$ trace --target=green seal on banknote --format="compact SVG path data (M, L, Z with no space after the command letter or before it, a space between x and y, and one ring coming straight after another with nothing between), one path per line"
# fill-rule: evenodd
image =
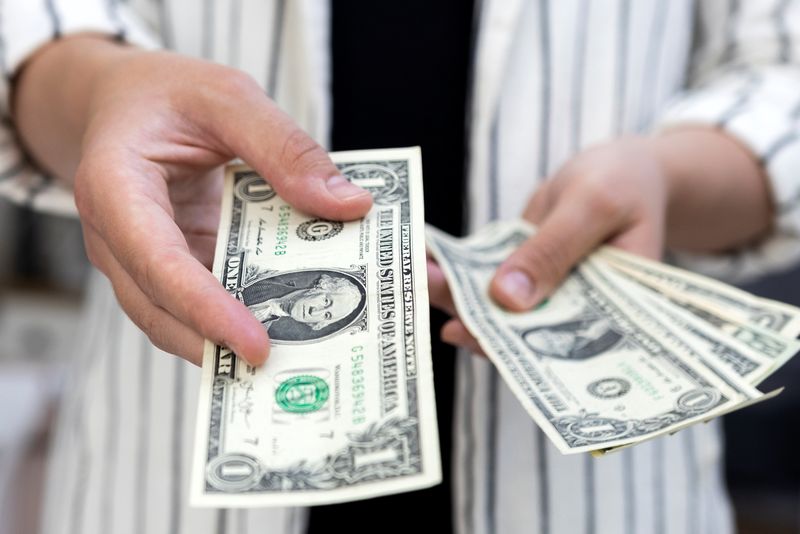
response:
M309 413L319 410L325 403L329 397L329 387L325 380L315 376L307 375L300 375L286 380L279 385L276 392L276 401L283 411L294 413Z

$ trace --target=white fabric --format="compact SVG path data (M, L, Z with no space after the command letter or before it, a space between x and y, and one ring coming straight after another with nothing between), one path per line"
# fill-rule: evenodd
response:
M784 266L798 257L800 143L797 139L800 1L684 0L488 0L476 3L479 14L472 87L468 206L473 229L491 219L515 217L535 185L581 148L622 134L696 123L723 128L763 158L779 210L773 237L747 250L719 258L686 258L722 277L749 275ZM465 356L459 362L454 434L455 522L460 533L640 533L730 533L731 516L721 477L719 425L701 425L602 459L558 455L485 361ZM154 349L116 307L108 283L95 277L85 331L54 449L44 531L50 533L228 532L303 532L303 510L198 511L185 507L198 371ZM139 41L147 25L158 29L164 43L178 51L234 65L250 72L303 127L324 143L329 126L328 3L321 0L131 0L130 13L113 18L116 2L101 0L4 0L0 5L0 64L10 75L30 53L53 37L56 18L60 34L89 29L123 34ZM64 213L74 210L70 196L27 166L7 125L0 135L0 195Z

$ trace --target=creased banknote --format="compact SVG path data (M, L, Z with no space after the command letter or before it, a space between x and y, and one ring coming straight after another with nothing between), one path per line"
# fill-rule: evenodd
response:
M730 319L729 314L720 314L715 306L704 308L696 304L696 300L682 300L680 293L664 293L660 286L642 278L631 277L627 269L617 270L612 267L617 277L616 281L632 294L636 294L648 304L651 310L661 316L664 321L680 331L687 341L704 345L702 352L746 379L753 385L757 385L778 369L800 350L800 343L797 339L786 337L750 322L738 323ZM597 254L598 262L602 256Z
M704 329L701 336L689 339L686 318L681 315L674 321L640 299L637 293L614 282L622 280L600 261L591 257L575 268L558 290L544 303L531 312L511 313L496 305L488 294L489 283L499 264L535 230L521 221L492 224L466 239L456 239L433 228L427 230L427 245L445 274L460 317L529 414L563 453L601 451L631 445L714 417L764 398L762 394L711 352L719 340Z
M331 222L297 211L280 198L264 178L243 165L227 168L214 273L229 293L249 307L268 332L272 343L271 356L261 368L249 366L224 347L206 342L196 437L191 500L194 506L233 507L322 504L353 500L428 487L441 481L430 344L423 222L422 175L419 148L333 153L332 157L344 176L373 193L374 207L364 219L353 222Z
M737 323L748 324L791 338L796 338L800 333L800 309L790 305L756 296L713 279L704 276L630 254L615 248L605 247L596 253L605 261L642 283L655 288L665 294L680 298L682 302L695 304L703 309L713 310L718 315Z

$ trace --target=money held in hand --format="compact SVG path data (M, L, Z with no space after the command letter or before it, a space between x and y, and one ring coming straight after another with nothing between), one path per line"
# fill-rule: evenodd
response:
M656 270L655 263L601 250L576 267L554 294L536 309L516 314L502 309L489 297L489 284L498 266L536 230L522 220L493 224L464 239L456 239L433 228L427 229L427 245L444 272L460 317L522 405L562 453L605 452L673 432L768 398L754 387L798 349L796 341L780 334L794 331L800 310L753 296L711 280L670 268ZM770 310L772 328L745 323L764 316ZM770 344L752 342L755 334L766 331ZM676 294L681 287L692 287L692 295ZM735 299L737 306L728 303L726 312L719 303ZM692 302L691 312L682 308L681 302ZM616 266L624 260L626 269Z
M214 273L229 293L247 305L269 332L272 348L268 362L258 369L248 365L224 347L206 341L190 499L195 506L230 507L313 505L354 500L429 487L441 481L439 451L430 346L423 218L422 173L418 148L337 153L331 156L344 176L373 193L374 207L363 220L345 223L323 220L295 210L276 195L266 180L244 165L227 168Z

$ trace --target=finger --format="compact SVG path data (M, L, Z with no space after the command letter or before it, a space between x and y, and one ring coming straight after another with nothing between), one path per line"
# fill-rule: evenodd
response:
M476 354L486 356L476 339L471 335L463 324L459 319L451 319L443 325L441 332L441 337L443 341L457 347L462 347Z
M502 305L514 311L521 311L529 309L552 293L575 264L617 229L622 222L621 211L613 202L590 191L581 190L562 195L559 201L540 225L536 234L529 239L501 264L490 283L490 294Z
M253 365L260 365L267 357L269 350L269 339L263 326L243 304L231 296L205 267L192 256L183 235L168 213L169 202L164 191L144 182L143 176L156 183L164 178L151 176L155 172L152 168L118 165L113 170L109 169L101 179L81 179L77 183L88 184L79 204L82 215L99 235L118 262L148 299L205 338L229 348ZM97 169L82 169L78 172L97 172ZM125 161L112 157L107 161Z
M211 270L215 253L221 206L220 201L222 193L222 166L207 172L197 172L191 179L171 181L169 191L169 197L174 213L174 219L176 224L181 230L186 240L192 255L208 269Z
M633 226L630 230L623 233L611 240L609 244L627 251L655 260L660 260L663 254L664 230L664 223L656 220L647 220Z
M540 186L532 196L523 213L523 218L529 221L535 225L540 225L552 208L553 198L552 199L553 184L549 182L545 182Z
M84 226L84 236L87 250L94 265L98 267L106 276L111 281L116 298L127 315L148 337L155 346L164 351L181 357L196 365L202 365L204 339L198 334L163 309L156 306L141 292L136 284L121 267L95 231L88 226Z
M454 303L445 277L441 269L432 259L428 258L427 263L428 289L430 302L433 307L448 314L453 316L457 315Z
M243 74L237 74L226 80L222 90L209 105L205 102L198 103L192 111L197 121L205 126L206 131L221 141L230 151L245 160L270 182L280 196L298 209L318 216L336 220L351 220L364 216L373 204L370 192L352 184L342 176L324 149L307 134L264 93L253 80Z

